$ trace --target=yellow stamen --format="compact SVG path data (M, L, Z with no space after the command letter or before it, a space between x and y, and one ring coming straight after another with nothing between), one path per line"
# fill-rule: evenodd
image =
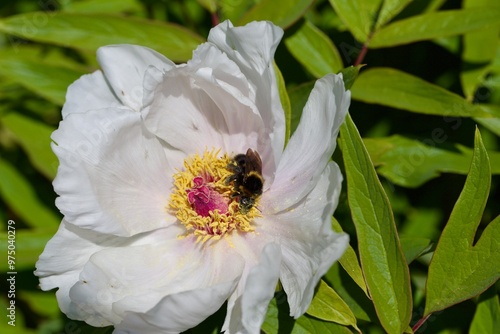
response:
M220 150L205 151L202 156L195 154L185 159L183 169L174 174L174 188L167 209L171 211L186 228L186 232L183 236L193 235L197 237L197 242L205 242L209 240L219 240L235 231L244 232L252 232L256 229L252 225L254 218L262 216L256 207L258 203L258 198L254 207L244 214L240 212L239 203L231 196L234 191L233 186L225 181L233 174L227 167L232 160L226 153L219 157ZM227 212L221 212L217 209L209 212L207 216L199 215L188 199L188 192L196 187L193 179L202 177L204 185L214 192L220 194L227 202Z

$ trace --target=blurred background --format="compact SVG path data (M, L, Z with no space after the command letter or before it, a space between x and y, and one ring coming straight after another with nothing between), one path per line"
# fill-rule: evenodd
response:
M372 37L365 32L376 30L369 19L357 28L345 22L334 1L293 1L209 0L80 0L3 0L0 4L0 187L1 255L7 248L7 221L14 220L16 230L16 327L8 326L4 316L0 323L0 333L112 333L112 328L97 329L66 318L59 310L54 292L41 292L33 272L35 264L46 243L55 233L62 217L54 204L56 196L51 185L59 163L50 148L50 134L58 127L68 85L84 74L99 69L94 54L99 45L133 43L152 47L178 63L187 61L195 47L204 41L214 23L229 19L236 25L259 19L269 19L285 29L285 35L274 58L282 74L290 100L290 130L295 130L303 106L315 80L323 75L359 63L366 64L352 89L353 97L350 112L363 138L393 207L397 227L401 237L419 238L422 254L410 265L414 302L414 322L422 315L425 280L432 247L437 240L462 189L470 164L475 128L479 127L491 161L493 175L490 196L478 233L500 213L500 200L497 175L500 171L500 69L499 24L479 25L480 31L436 32L429 37L399 42L373 38L373 47L367 42ZM383 333L366 296L361 296L352 281L337 264L327 276L329 282L353 309L361 329L367 333ZM385 24L423 14L483 5L498 6L498 1L416 0L399 2L387 16ZM468 333L479 298L455 305L427 321L424 333ZM356 249L356 239L344 189L335 217L351 236L351 245ZM2 254L0 264L0 305L4 311L8 304L8 262ZM220 311L190 333L217 332L225 313ZM482 298L497 294L494 285ZM338 149L333 159L341 162L341 153ZM290 327L289 332L304 333ZM434 100L425 98L434 94Z

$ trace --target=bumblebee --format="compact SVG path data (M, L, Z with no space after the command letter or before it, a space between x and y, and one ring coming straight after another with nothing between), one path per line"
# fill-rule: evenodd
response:
M226 184L233 183L234 188L233 190L232 197L238 199L240 212L246 214L255 204L256 199L262 194L264 181L262 174L262 161L258 153L249 148L245 154L237 154L227 166L227 168L234 173L226 179Z

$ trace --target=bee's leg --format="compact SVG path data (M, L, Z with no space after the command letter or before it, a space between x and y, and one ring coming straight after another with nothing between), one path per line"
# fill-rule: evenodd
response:
M237 181L239 179L239 175L235 175L237 174L233 175L232 175L226 178L225 183L227 185L234 181Z

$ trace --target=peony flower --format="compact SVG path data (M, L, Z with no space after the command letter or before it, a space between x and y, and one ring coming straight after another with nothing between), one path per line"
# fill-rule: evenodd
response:
M242 27L234 27L227 20L211 30L207 42L199 46L188 63L177 65L156 52L142 46L117 45L100 48L96 54L102 70L82 77L69 87L59 127L52 135L52 147L61 162L53 186L59 196L55 203L64 216L58 232L48 243L37 264L36 272L43 290L58 289L56 295L60 308L69 318L84 321L93 326L115 326L115 333L178 333L197 325L227 302L227 314L223 328L226 333L258 333L279 279L288 297L291 316L297 318L307 310L320 277L342 255L348 244L348 235L332 232L330 221L338 200L342 179L339 167L330 158L336 146L336 138L350 102L350 92L345 90L341 76L328 75L317 81L305 107L298 127L285 148L285 123L272 58L284 31L268 22L254 22Z

